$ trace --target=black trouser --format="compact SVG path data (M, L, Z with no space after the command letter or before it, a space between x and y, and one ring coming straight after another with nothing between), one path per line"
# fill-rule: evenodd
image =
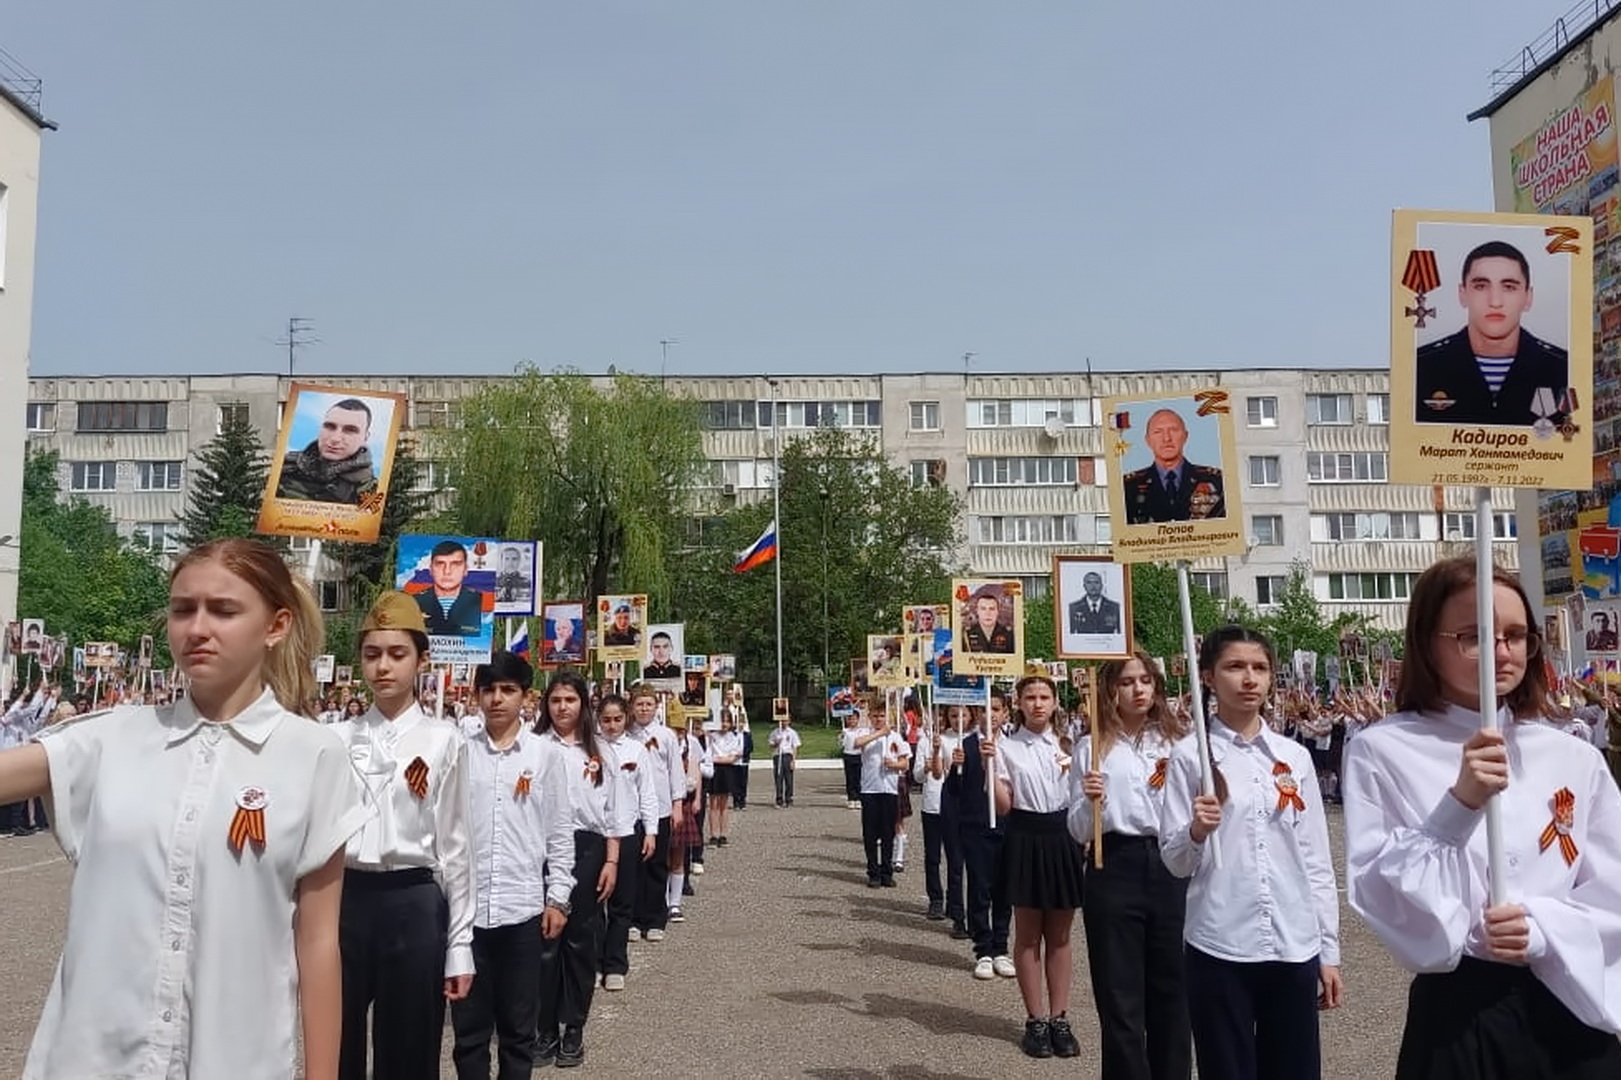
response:
M745 762L739 762L729 767L733 770L730 783L731 805L735 808L746 808L747 801L749 774L749 764Z
M652 929L664 930L668 923L668 910L666 904L666 885L668 878L668 860L672 823L668 815L659 820L654 853L651 859L639 861L637 872L638 880L633 901L632 926L642 932ZM619 869L623 873L627 868L622 858Z
M515 924L489 928L474 928L472 947L476 972L468 998L450 1004L455 1037L453 1054L458 1080L489 1080L491 1034L499 1039L497 1080L527 1080L532 1070L539 1005L539 965L543 942L540 915Z
M42 799L37 797L32 800L25 800L0 807L0 829L16 833L26 830L42 830L48 827Z
M1260 1078L1315 1078L1321 1076L1318 1007L1319 959L1298 962L1236 962L1217 959L1189 945L1185 951L1187 998L1200 1004L1190 1014L1200 1080L1256 1080Z
M1083 914L1091 979L1100 1023L1102 1075L1114 1080L1184 1080L1191 1076L1192 1052L1185 981L1183 931L1187 880L1172 875L1164 866L1155 838L1108 833L1103 836L1103 868L1088 863Z
M791 805L794 795L794 755L782 754L773 757L773 772L777 805Z
M389 872L345 871L340 912L340 951L342 971L342 1029L339 1075L342 1080L367 1080L367 1013L371 1012L372 1077L376 1080L437 1080L446 1001L443 993L449 910L444 896L427 867Z
M862 832L869 880L888 880L893 878L893 853L898 807L898 795L891 793L864 793L860 793Z
M563 1027L583 1027L587 1018L597 978L597 961L603 929L603 908L596 898L597 884L606 856L606 840L595 832L575 831L575 885L570 901L571 913L561 937L543 942L540 955L538 984L540 1005L537 1032L542 1045L558 1038Z
M967 927L974 943L974 956L980 958L1007 955L1011 907L995 898L995 880L1003 836L982 824L962 826L959 833L967 881Z
M859 800L861 796L860 788L861 754L844 754L842 758L844 771L846 802L854 802Z
M634 917L642 874L638 866L646 827L638 820L631 836L620 838L620 860L615 888L606 905L606 919L601 948L599 968L602 974L628 975L628 936Z
M944 905L944 896L941 875L941 861L945 837L944 825L940 814L923 812L921 816L925 850L924 868L926 893L931 905Z

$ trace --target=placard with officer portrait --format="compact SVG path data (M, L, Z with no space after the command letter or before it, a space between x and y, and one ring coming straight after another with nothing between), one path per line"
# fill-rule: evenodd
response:
M1111 659L1129 657L1132 619L1128 568L1106 556L1056 555L1053 564L1055 634L1058 656L1067 659Z
M1593 222L1591 217L1398 210L1394 215L1390 288L1391 317L1390 482L1413 484L1588 490L1593 485Z
M1215 555L1244 553L1246 547L1239 493L1242 482L1234 442L1231 394L1224 388L1211 387L1178 394L1115 397L1104 401L1105 447L1116 478L1108 485L1114 562L1126 563L1191 559Z
M357 543L377 543L406 399L400 393L292 383L256 526L261 533Z
M648 599L645 594L622 594L601 596L597 602L598 632L597 659L601 661L620 660L642 661L647 627L647 613Z
M953 580L953 670L955 674L1018 678L1023 674L1024 658L1023 623L1023 584L1016 579L961 578Z
M902 626L905 633L932 634L938 628L950 628L950 606L945 604L909 604L902 607Z

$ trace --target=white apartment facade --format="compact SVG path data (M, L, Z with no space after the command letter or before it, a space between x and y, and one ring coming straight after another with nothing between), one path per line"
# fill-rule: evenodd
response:
M770 497L774 426L787 437L829 423L867 433L917 484L947 485L964 500L962 560L974 574L1020 577L1035 596L1046 593L1054 554L1110 552L1107 485L1119 479L1105 457L1102 400L1117 395L1180 394L1219 383L1231 393L1239 474L1224 483L1240 500L1250 546L1244 555L1196 562L1195 578L1213 593L1263 607L1273 600L1296 561L1311 565L1314 589L1328 613L1363 612L1392 628L1400 625L1412 579L1453 544L1473 539L1470 491L1450 490L1439 510L1433 490L1388 483L1388 372L1379 370L1234 372L828 375L670 377L671 391L701 402L709 484L722 504ZM174 522L184 506L192 452L215 433L228 410L244 410L270 446L291 380L273 375L38 378L29 382L28 417L31 440L60 453L62 490L108 506L123 532L172 550ZM428 428L456 422L459 400L497 376L457 378L308 377L306 381L405 393L410 427ZM1516 565L1515 520L1507 513L1499 516L1497 559ZM334 583L323 586L322 605L336 610L344 600ZM446 475L431 461L422 486L441 490Z

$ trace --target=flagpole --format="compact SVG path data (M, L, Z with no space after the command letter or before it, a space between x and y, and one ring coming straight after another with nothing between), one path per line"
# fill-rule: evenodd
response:
M778 421L777 409L778 381L772 377L768 382L771 388L772 443L773 451L773 528L776 534L777 551L774 559L776 619L776 698L784 697L783 658L782 578L781 572L783 549L780 514L780 444L782 428Z

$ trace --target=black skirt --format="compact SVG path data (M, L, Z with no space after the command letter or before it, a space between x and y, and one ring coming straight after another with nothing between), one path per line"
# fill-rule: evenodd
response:
M730 796L732 789L732 765L715 765L714 770L714 775L704 781L706 797L713 797Z
M1077 909L1082 905L1084 864L1081 848L1068 833L1066 812L1038 813L1014 809L1005 818L1004 835L996 878L1000 901L1010 906L1047 910Z
M1407 1017L1396 1070L1397 1080L1611 1080L1621 1076L1621 1043L1615 1035L1583 1025L1528 968L1464 957L1455 972L1418 975L1411 984Z

